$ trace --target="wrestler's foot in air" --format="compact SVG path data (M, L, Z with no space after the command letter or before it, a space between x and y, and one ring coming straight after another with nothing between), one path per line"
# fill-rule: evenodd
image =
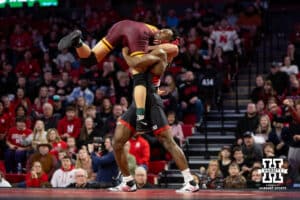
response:
M136 132L145 132L150 131L149 129L149 125L147 121L144 119L140 120L137 120L136 123Z
M60 51L66 48L75 47L79 47L81 41L80 39L82 35L82 32L80 30L76 30L72 32L67 35L60 40L58 44L58 48Z

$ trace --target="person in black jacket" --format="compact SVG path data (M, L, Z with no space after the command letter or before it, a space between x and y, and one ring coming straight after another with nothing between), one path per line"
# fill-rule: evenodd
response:
M195 113L196 115L196 121L195 126L200 126L202 122L202 119L204 111L202 100L200 98L200 88L198 83L195 79L194 73L192 71L188 71L186 72L185 73L185 78L184 82L180 85L179 90L180 101L182 112L182 116L186 113Z
M258 118L256 107L254 103L248 103L247 108L247 110L244 117L239 120L236 129L236 134L237 144L240 145L242 144L243 140L242 141L243 134L247 131L255 132L256 128L257 129L259 122L259 116Z
M271 72L267 77L266 80L270 80L272 83L273 88L274 88L278 95L282 95L286 90L288 88L289 88L290 83L288 74L284 72L280 71L280 64L278 63L273 63L270 68Z

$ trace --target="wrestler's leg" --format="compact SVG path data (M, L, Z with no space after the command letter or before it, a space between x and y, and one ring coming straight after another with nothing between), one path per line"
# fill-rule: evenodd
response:
M128 163L126 154L124 150L124 146L126 142L130 139L132 132L131 130L122 124L118 124L115 130L114 136L113 139L113 146L115 158L116 161L122 174L125 176L130 176L130 173L128 167Z
M171 154L177 166L181 172L183 176L185 185L180 189L176 190L176 192L195 192L199 190L199 187L195 182L188 166L188 164L185 156L182 150L181 149L174 140L171 133L171 129L169 127L167 130L163 131L155 135L157 136L159 141L163 144L164 148Z

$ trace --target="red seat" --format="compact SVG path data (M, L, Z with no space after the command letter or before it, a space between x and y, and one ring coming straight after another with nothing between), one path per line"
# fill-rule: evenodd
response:
M182 128L185 139L186 138L189 136L191 136L193 134L195 130L194 131L194 126L190 124L182 124Z
M151 174L156 174L156 175L160 173L161 172L166 169L167 165L167 162L165 160L162 160L158 161L153 161L149 162L149 166L148 173Z
M158 175L154 174L148 174L147 177L148 182L153 185L159 184L158 183Z
M183 117L183 123L186 124L190 124L194 125L196 121L196 115L193 113L188 113L190 114L185 114Z
M5 165L3 160L0 160L0 171L4 172L2 173L5 174L6 172L6 170Z
M7 174L6 173L5 178L9 183L18 183L24 181L25 181L26 175L27 174Z

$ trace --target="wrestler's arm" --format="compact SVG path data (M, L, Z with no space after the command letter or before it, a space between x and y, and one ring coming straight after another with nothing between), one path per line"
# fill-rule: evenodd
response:
M140 57L134 56L136 57L131 57L129 54L128 48L126 47L125 46L122 50L122 54L125 60L129 67L130 67L138 71L139 72L144 72L147 68L156 64L159 62L160 62L160 58L151 54L146 54Z
M174 59L173 58L177 56L179 52L179 49L177 45L170 43L164 43L162 44L151 46L148 47L148 51L151 51L155 49L159 48L165 51L167 55L167 59L169 63L170 62Z

